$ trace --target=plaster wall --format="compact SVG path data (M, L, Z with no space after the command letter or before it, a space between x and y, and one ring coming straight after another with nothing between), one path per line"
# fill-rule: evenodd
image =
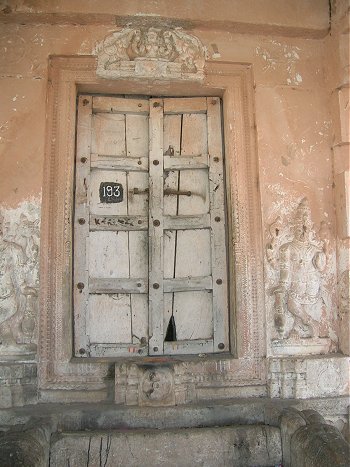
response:
M29 271L37 268L38 231L42 188L47 181L43 177L46 115L46 96L48 85L48 61L50 55L93 55L97 42L127 23L158 25L166 18L167 26L186 26L206 47L209 60L251 64L255 83L255 116L262 224L265 265L265 307L266 353L268 357L276 356L273 341L278 340L274 320L275 296L271 291L278 283L279 271L275 258L268 255L271 242L280 247L289 240L294 218L302 198L308 198L313 230L326 254L326 264L319 279L322 291L322 303L318 312L320 331L319 337L329 339L325 352L338 355L332 360L328 360L329 376L335 375L340 382L327 392L327 383L317 381L317 390L313 393L313 380L324 363L314 364L311 374L306 371L289 370L291 375L307 374L312 388L301 389L297 385L283 396L279 375L289 373L280 369L281 360L272 360L270 374L274 382L269 389L271 397L345 396L348 392L348 364L339 353L349 354L349 297L346 291L349 269L349 239L337 237L336 210L334 192L335 175L348 170L347 152L349 141L345 110L333 111L334 89L348 90L346 42L349 30L343 27L348 2L336 2L334 35L328 35L329 19L328 2L323 0L269 3L270 8L256 1L244 2L244 9L235 2L207 2L189 2L175 7L169 2L118 2L118 10L109 2L55 2L2 2L0 10L0 109L0 140L1 166L0 205L8 239L28 250L22 265L28 285L37 291L39 284L36 277L28 278ZM37 304L34 293L27 295L27 305L17 312L10 324L2 328L3 341L1 353L3 363L9 359L35 361L37 338ZM5 405L23 405L27 400L9 395ZM15 357L18 342L25 346L24 355ZM307 366L306 355L295 361L291 365ZM23 330L22 317L32 321ZM35 303L28 314L28 302ZM277 240L276 228L283 234ZM345 280L344 290L338 286ZM336 145L338 140L346 145Z

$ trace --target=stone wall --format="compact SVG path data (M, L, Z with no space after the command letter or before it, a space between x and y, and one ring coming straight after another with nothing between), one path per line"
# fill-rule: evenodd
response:
M3 370L0 377L1 405L5 407L36 402L36 349L38 338L38 266L41 193L47 181L43 173L46 131L46 101L49 55L94 55L97 45L107 36L128 24L137 27L182 27L198 38L206 49L207 61L251 64L255 83L255 116L262 224L263 255L265 260L265 308L258 311L265 317L266 349L269 380L266 390L271 398L346 398L348 387L349 322L349 218L346 214L349 140L348 107L348 1L333 1L330 21L327 0L289 2L285 0L281 9L272 1L262 8L259 2L253 0L238 8L238 2L200 2L176 3L176 8L165 2L118 2L118 10L113 2L31 2L23 1L2 1L0 10L1 32L0 36L1 102L0 131L1 169L0 202L1 215L0 260L2 265L0 319L0 359ZM346 402L340 415L327 411L338 424L346 425ZM30 398L15 396L25 384L30 386Z

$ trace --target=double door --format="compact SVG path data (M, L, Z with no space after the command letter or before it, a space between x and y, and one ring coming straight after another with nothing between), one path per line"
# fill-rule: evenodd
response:
M228 325L227 272L225 223L225 195L221 124L220 99L211 97L180 98L115 97L80 95L78 105L74 229L74 267L73 279L75 355L81 357L135 357L213 353L229 351Z

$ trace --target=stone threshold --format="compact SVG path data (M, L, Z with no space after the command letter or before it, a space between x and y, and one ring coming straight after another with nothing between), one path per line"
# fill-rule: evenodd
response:
M48 403L0 410L0 431L6 431L14 426L26 426L30 424L49 424L54 432L89 430L152 429L190 428L199 427L263 424L274 426L279 426L281 414L285 409L294 408L299 410L312 409L322 414L325 418L337 415L346 415L349 402L348 397L344 397L309 399L304 400L260 398L235 399L213 402L203 402L186 406L156 407L118 406L111 402L97 403Z

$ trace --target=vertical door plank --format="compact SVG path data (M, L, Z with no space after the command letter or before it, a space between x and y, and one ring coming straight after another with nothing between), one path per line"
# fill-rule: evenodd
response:
M176 115L164 115L164 155L175 156L179 156L181 148L181 133L182 117L181 113Z
M150 161L149 166L150 186L149 209L149 296L150 322L150 331L151 335L149 343L149 351L150 355L158 355L163 353L163 118L162 99L150 99Z
M207 143L207 125L206 114L184 114L182 122L182 131L181 152L181 156L198 156L203 154L207 154L208 150Z
M177 157L181 154L182 124L183 116L179 111L176 115L164 115L164 155L171 157ZM169 278L175 278L176 251L178 232L169 230L164 232L164 277ZM178 191L180 188L180 171L166 171L164 175L164 190ZM164 319L164 338L166 338L167 329L169 325L171 317L174 316L174 294L165 294ZM164 196L164 215L178 216L179 208L179 195ZM167 102L172 102L172 99L168 99Z
M164 171L164 190L170 190L175 191L179 190L179 171L170 170L172 171ZM170 215L174 216L177 215L179 198L175 194L170 196L164 196L164 215Z
M164 116L164 154L171 156L179 156L181 148L181 135L182 115L178 114L179 115L168 115ZM164 189L179 190L179 171L167 171L164 175ZM177 212L178 196L165 196L164 201L164 213L167 215L176 215Z
M75 330L74 331L75 341L74 345L75 355L80 355L78 350L83 349L88 355L89 348L89 344L86 332L86 323L89 292L89 276L87 260L87 246L89 235L89 216L88 193L90 178L91 127L92 113L92 101L91 96L80 96L78 102L77 144L76 159L76 191L74 221L74 262L73 285L74 317ZM84 285L83 289L76 287L79 283Z
M200 330L206 337L212 335L212 304L203 305L201 292L175 292L173 296L173 310L177 332L177 339L187 339L192 340L200 337L197 332L200 328L200 322L207 330ZM211 273L210 262L208 255L210 244L208 232L204 230L183 230L177 232L175 255L176 253L175 277L182 277L207 275ZM193 215L204 214L209 211L209 183L207 170L181 170L179 177L179 190L184 191L191 191L191 196L180 195L178 201L178 208L177 215ZM205 114L184 114L182 118L181 151L181 156L188 156L192 157L207 153L207 122ZM203 292L206 300L210 297L207 293Z
M177 236L177 230L165 230L163 239L164 251L164 278L175 278L175 244Z
M121 157L126 155L125 140L125 115L121 114L94 114L93 117L92 146L92 153L100 155L115 156L119 156Z
M128 114L126 117L126 153L128 157L144 157L148 156L149 137L148 120L148 116L144 115L139 115Z
M131 278L143 277L148 285L148 230L146 231L129 231L129 251L130 273ZM142 340L142 345L146 345L148 341L148 299L147 295L130 294L130 302L132 313L132 342L135 344L141 344L141 339L145 337L146 341ZM139 215L148 216L148 193L143 193L139 195L135 195L131 193L135 187L142 191L148 188L148 174L143 173L128 173L128 188L129 192L128 199L128 215Z
M228 307L227 256L226 249L225 226L225 213L224 209L225 203L223 158L221 123L220 98L207 98L208 114L208 147L210 156L209 159L209 177L211 185L210 191L212 244L211 246L212 258L213 290L214 334L214 352L229 350L228 332L229 328L227 311Z
M132 343L141 345L146 346L148 342L148 312L149 314L148 305L148 294L131 294L132 325Z
M130 278L143 278L148 279L148 231L131 231L127 233L129 237L129 252L130 274ZM120 235L123 232L119 232Z

